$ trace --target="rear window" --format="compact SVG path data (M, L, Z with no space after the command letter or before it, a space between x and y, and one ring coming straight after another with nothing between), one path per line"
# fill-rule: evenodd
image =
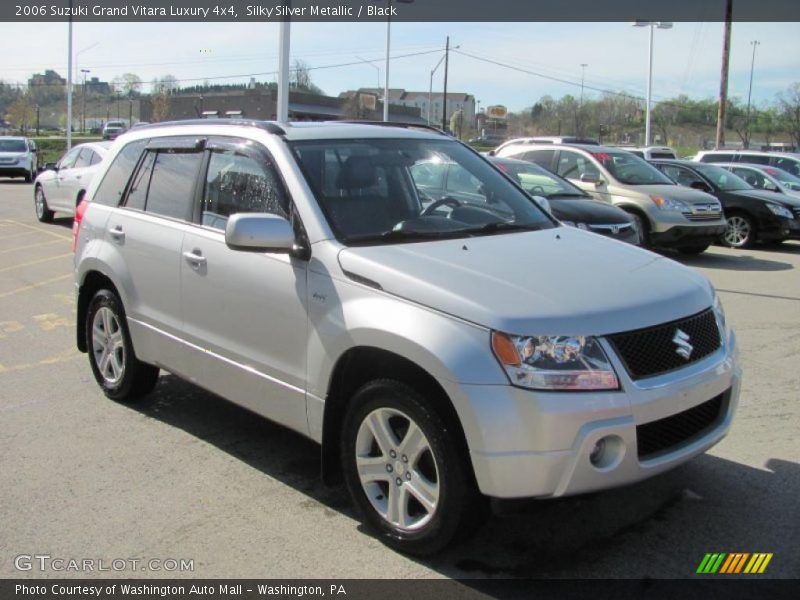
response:
M137 140L126 145L117 155L107 171L92 200L94 202L109 206L118 206L133 171L148 140Z

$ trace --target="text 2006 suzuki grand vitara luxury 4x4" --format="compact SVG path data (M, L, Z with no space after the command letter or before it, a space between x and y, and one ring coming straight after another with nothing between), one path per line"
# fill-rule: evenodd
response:
M741 386L735 339L712 287L704 277L662 256L557 223L512 181L466 146L436 131L365 124L281 125L227 120L177 123L141 128L119 137L76 216L77 341L107 397L130 401L151 391L162 368L320 442L326 479L340 472L365 519L384 541L405 552L423 554L441 549L459 529L473 529L487 498L555 497L629 484L677 466L717 443L729 429ZM426 173L413 165L439 160L458 165L481 191L471 200L426 196L416 184Z

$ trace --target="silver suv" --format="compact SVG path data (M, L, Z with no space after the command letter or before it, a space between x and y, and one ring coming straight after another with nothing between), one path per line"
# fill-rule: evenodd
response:
M118 138L76 215L77 343L107 397L130 402L152 391L162 368L321 443L324 480L342 476L366 522L388 544L410 554L427 554L441 549L458 532L474 531L486 512L487 498L557 497L629 484L673 468L715 445L729 430L741 387L736 345L712 286L704 277L662 256L570 227L560 226L513 182L467 146L435 131L364 124L279 125L225 120L145 126ZM480 194L467 205L452 197L426 195L414 179L414 165L438 160L458 164L480 183Z
M727 229L721 205L715 197L702 191L681 187L651 165L628 151L616 148L583 144L540 144L533 140L504 145L495 151L495 156L516 158L533 162L567 179L597 199L609 202L631 214L638 226L643 245L670 248L689 254L702 253Z

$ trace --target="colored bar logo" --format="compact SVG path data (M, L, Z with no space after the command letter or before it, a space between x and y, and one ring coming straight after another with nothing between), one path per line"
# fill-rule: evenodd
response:
M774 553L707 553L704 557L697 569L696 573L701 574L759 574L764 573Z

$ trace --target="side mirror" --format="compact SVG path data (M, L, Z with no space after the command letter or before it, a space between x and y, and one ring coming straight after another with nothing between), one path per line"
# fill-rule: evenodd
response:
M487 152L487 156L494 156L496 155L496 151L495 150L491 150Z
M777 186L770 182L765 182L764 185L763 189L767 191L778 192L779 192L779 190Z
M43 170L47 170L58 171L58 164L54 162L49 162L44 164Z
M691 189L695 189L709 193L712 191L709 185L702 181L693 181L690 185Z
M580 181L586 183L591 183L597 186L601 185L603 182L602 178L598 174L592 173L582 173L580 176Z
M295 236L291 224L283 217L267 213L239 213L230 217L227 223L225 233L225 241L227 246L234 250L258 252L290 253L295 247Z

